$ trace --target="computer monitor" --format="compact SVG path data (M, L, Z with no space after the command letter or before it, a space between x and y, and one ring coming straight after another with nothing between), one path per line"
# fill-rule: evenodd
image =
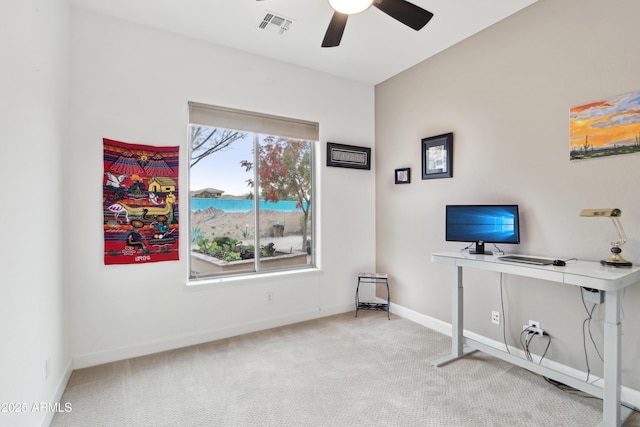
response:
M491 252L484 249L484 243L507 244L520 244L519 223L519 214L518 205L446 205L446 224L445 229L446 241L464 242L475 243L475 250L471 250L470 253L491 255Z

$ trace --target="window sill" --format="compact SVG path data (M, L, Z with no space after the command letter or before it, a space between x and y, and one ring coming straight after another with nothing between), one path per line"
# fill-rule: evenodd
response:
M314 267L312 268L307 268L291 270L263 273L255 273L243 275L220 277L214 277L197 280L188 280L184 287L188 290L200 290L214 288L219 288L235 286L246 284L254 284L259 281L288 276L298 276L302 277L323 274L323 269Z

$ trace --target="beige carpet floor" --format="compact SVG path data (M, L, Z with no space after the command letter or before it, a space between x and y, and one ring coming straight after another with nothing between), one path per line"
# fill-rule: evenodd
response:
M132 426L410 426L596 426L602 418L602 404L600 400L561 390L547 383L542 377L487 355L476 353L464 359L439 368L432 367L429 362L450 352L450 338L394 315L388 321L385 312L360 311L358 318L348 313L180 349L74 371L61 401L72 405L72 412L55 414L53 427ZM640 414L634 413L625 426L640 426Z

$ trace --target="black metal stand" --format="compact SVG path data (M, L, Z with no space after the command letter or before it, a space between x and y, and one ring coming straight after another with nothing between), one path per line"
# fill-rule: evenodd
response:
M390 304L390 295L388 279L388 275L381 273L359 273L357 286L355 296L355 300L356 312L355 317L358 317L358 310L367 310L386 311L388 319L390 320L390 314L389 310ZM361 283L385 284L387 292L387 303L382 303L360 302L359 297L359 288Z

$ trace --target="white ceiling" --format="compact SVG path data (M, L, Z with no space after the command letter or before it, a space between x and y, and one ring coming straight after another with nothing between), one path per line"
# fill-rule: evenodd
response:
M410 0L415 4L433 13L434 17L423 29L417 32L395 20L374 7L349 17L340 46L332 48L320 48L321 43L333 12L327 0L70 0L73 5L126 20L245 51L369 84L377 84L401 72L520 10L538 0ZM258 29L267 12L292 20L289 29L280 35L272 23L265 29Z

